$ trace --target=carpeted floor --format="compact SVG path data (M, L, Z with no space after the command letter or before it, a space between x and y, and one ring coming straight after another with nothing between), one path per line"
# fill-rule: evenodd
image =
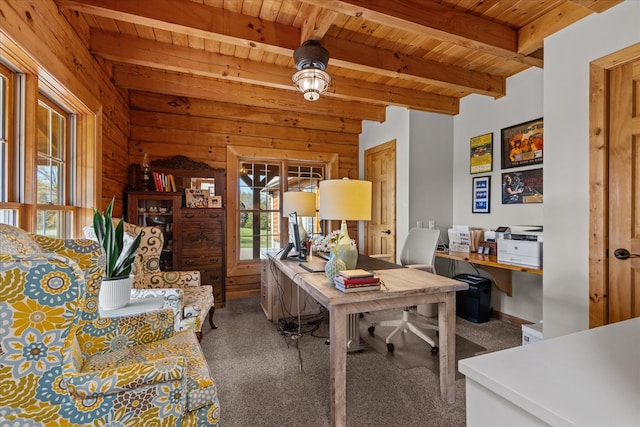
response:
M328 326L324 320L320 322L317 329L294 340L280 332L278 325L267 321L257 298L231 299L225 308L216 310L215 319L219 329L213 330L204 327L202 345L218 387L223 427L284 426L329 426L329 346L325 344L328 334ZM464 376L456 376L456 403L449 405L440 400L436 357L432 356L426 343L416 341L417 352L407 351L399 341L393 355L388 354L382 336L386 335L384 330L376 330L376 337L367 336L366 329L374 314L367 314L361 321L361 334L364 351L349 353L347 360L347 425L352 427L379 425L416 426L434 425L443 426L465 426L465 401ZM484 351L493 351L518 345L522 342L520 328L505 322L494 320L488 323L476 324L457 318L457 359ZM402 310L381 312L374 315L400 316ZM318 316L313 320L327 318L318 305ZM378 340L382 347L371 340ZM309 330L315 325L306 325Z

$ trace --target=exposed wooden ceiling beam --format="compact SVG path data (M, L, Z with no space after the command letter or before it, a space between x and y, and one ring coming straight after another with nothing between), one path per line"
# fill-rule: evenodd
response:
M385 119L385 106L322 97L317 101L311 102L305 101L299 93L279 90L270 88L232 82L140 67L129 65L115 64L113 78L115 85L123 88L149 92L197 98L232 103L242 100L243 104L261 107L349 118L359 120L369 120L381 122Z
M262 64L258 67L254 61L221 55L208 52L141 39L136 37L99 31L92 31L91 42L91 49L93 53L113 61L222 79L283 89L298 94L291 81L291 76L295 70L271 64ZM389 86L358 80L335 77L327 95L333 97L383 105L390 104L423 111L428 111L446 114L457 114L459 106L458 98L428 93L422 93L412 90Z
M299 0L307 3L322 7L344 14L365 19L383 25L403 29L469 48L473 48L506 59L519 62L528 65L542 67L543 63L538 58L528 57L517 52L517 32L511 28L461 11L441 4L435 1L417 0L407 0L391 2L387 0Z
M338 15L337 12L311 5L310 8L310 12L305 21L301 29L300 36L300 45L308 40L320 40L324 37Z
M196 3L172 0L169 4L177 6L169 18L163 9L168 6L165 0L158 0L153 3L142 0L132 0L113 4L108 0L59 0L60 4L73 9L143 25L154 25L161 28L186 34L196 34L207 39L230 42L240 46L245 46L258 43L269 52L292 56L293 50L298 47L301 33L299 29L209 7L202 8ZM389 77L404 79L428 85L433 85L464 93L476 93L496 97L504 96L505 89L504 78L457 67L448 66L432 61L410 58L392 51L377 49L356 43L347 43L338 39L325 37L322 42L328 49L334 62L344 68L375 73ZM238 27L252 27L258 25L259 20L262 26L259 32L239 32ZM195 15L201 16L192 23L182 15L189 17ZM322 28L326 26L332 15L328 14ZM227 23L220 26L219 21ZM169 22L161 21L168 18ZM118 9L108 9L109 6Z

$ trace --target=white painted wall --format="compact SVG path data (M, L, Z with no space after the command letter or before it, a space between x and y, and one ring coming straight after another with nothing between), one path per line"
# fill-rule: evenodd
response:
M407 166L409 162L410 130L410 116L408 108L388 107L386 113L386 119L383 123L363 121L363 128L359 142L359 178L364 179L364 150L371 148L394 139L396 140L396 240L398 245L405 241L409 228L409 170ZM359 226L359 247L364 247L364 225L362 221Z
M387 119L384 123L370 122L363 122L363 131L360 137L360 165L364 165L364 151L396 138L396 222L397 262L403 244L411 227L415 227L418 221L423 221L424 227L428 227L428 220L432 219L444 233L451 223L452 215L452 160L453 117L439 114L411 111L403 108L389 107L387 111ZM364 225L360 224L360 235L364 237ZM364 168L360 169L360 178L363 178Z
M589 235L589 62L640 42L640 1L626 1L602 14L593 14L545 40L544 97L545 125L545 156L544 177L545 181L544 208L545 226L544 289L543 308L545 338L562 335L588 328L589 298L588 265Z
M543 225L543 204L511 204L503 205L501 201L501 129L543 117L543 70L536 68L532 68L507 79L506 86L506 96L496 100L487 96L471 95L461 99L460 112L454 119L454 174L453 223L480 228L487 230L503 225ZM542 277L526 273L513 272L512 277L513 288L511 298L494 286L492 290L492 307L500 312L533 322L542 321ZM493 132L493 172L470 175L470 138ZM491 201L490 214L472 214L472 178L477 176L491 176ZM544 164L503 170L508 172L544 167ZM545 203L548 185L545 181L544 185ZM547 151L543 162L547 161Z

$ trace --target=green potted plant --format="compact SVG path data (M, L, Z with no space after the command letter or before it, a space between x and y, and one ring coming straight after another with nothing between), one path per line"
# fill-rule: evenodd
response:
M104 309L114 309L122 307L129 302L133 278L131 272L141 237L141 233L133 239L124 232L124 221L120 221L115 226L112 216L114 197L103 214L93 207L93 229L97 241L104 249L106 258L105 275L99 292L99 306Z

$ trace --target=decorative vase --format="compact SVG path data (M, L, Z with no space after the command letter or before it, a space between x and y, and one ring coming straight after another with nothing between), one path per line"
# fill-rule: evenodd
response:
M339 271L346 269L345 263L332 251L329 259L326 263L325 268L325 273L327 278L329 279L330 283L333 283L335 277Z
M358 258L358 254L357 247L351 242L351 238L349 237L346 222L342 222L340 234L336 243L335 250L339 259L343 261L346 267L345 269L355 269L357 262Z
M98 300L100 308L106 310L111 310L123 307L129 303L131 298L131 292L133 280L133 276L128 276L130 277L108 279L104 278L100 287Z

